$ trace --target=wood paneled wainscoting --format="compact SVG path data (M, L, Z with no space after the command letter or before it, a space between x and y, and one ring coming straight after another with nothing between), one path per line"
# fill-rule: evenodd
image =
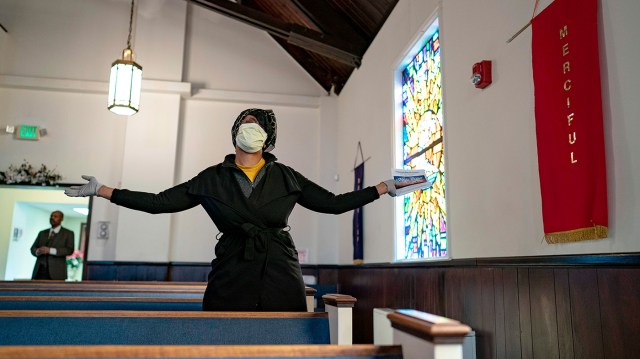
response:
M439 262L424 262L353 265L302 265L303 273L316 276L318 284L337 284L338 292L358 298L353 313L354 326L353 343L373 343L373 309L379 307L416 309L458 320L472 327L476 334L477 358L640 358L640 254L621 254L616 255L597 255L468 259ZM165 263L89 262L87 266L88 280L205 281L210 264L200 263Z
M477 358L640 358L640 254L599 256L567 256L458 260L436 263L380 264L353 266L305 266L305 274L317 274L320 283L326 280L337 282L340 293L346 293L358 299L354 311L354 343L371 343L373 339L373 307L413 308L458 320L472 327L476 334Z

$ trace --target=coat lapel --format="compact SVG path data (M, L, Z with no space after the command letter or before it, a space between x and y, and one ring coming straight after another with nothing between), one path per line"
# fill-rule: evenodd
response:
M262 207L277 199L282 198L296 192L300 193L301 189L292 171L288 167L276 162L275 156L265 152L267 163L266 173L248 198L244 197L239 184L234 176L234 171L240 171L235 165L235 155L228 155L223 163L207 168L189 182L189 193L201 196L210 197L233 209L237 214L251 222L262 225L263 221L256 215L254 209Z

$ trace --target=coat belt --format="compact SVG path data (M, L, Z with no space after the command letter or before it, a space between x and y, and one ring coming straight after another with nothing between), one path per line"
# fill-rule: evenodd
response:
M245 260L253 260L256 252L263 253L267 251L270 239L275 238L277 239L284 229L280 228L262 228L251 223L244 223L240 228L245 238L244 257Z

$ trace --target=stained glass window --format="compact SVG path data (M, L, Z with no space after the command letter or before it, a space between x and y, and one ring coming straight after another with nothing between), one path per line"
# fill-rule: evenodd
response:
M410 60L401 73L402 159L403 169L425 169L433 185L430 189L417 191L402 197L402 223L396 223L403 226L401 238L396 238L396 259L401 260L446 257L448 253L447 226L447 215L445 197L445 171L444 152L441 66L439 32L436 26L431 36L426 39L424 45Z

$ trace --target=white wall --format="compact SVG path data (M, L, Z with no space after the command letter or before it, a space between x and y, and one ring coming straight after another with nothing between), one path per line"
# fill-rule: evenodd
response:
M530 28L508 45L504 42L529 20L533 4L529 1L489 0L400 0L339 97L329 97L266 33L179 0L140 0L133 47L144 70L141 112L129 118L113 115L105 109L108 68L126 45L129 9L128 0L1 0L0 21L10 32L0 34L0 124L33 124L48 127L49 135L39 142L18 141L0 133L0 170L24 159L58 168L68 182L80 182L80 174L93 174L105 184L155 191L188 179L232 151L229 131L236 114L246 107L274 108L279 120L279 136L274 155L335 193L351 190L353 183L352 167L358 140L362 141L365 157L372 157L366 164L365 185L373 185L389 176L393 161L393 68L432 14L440 10L444 89L444 106L448 176L448 206L451 252L454 258L564 254L638 252L640 165L632 156L640 151L635 137L640 133L638 90L640 75L634 68L640 57L640 26L634 17L640 10L637 0L601 0L601 53L610 214L610 239L550 246L543 242L534 123ZM89 260L211 261L217 231L200 208L178 214L154 216L136 213L97 198L94 202L92 222L107 221L112 224L110 240L97 240L92 232ZM297 247L309 249L311 263L351 263L351 213L340 216L319 215L297 207L290 222ZM365 262L387 262L393 259L393 199L386 196L364 208ZM482 92L469 84L471 64L484 59L494 61L494 83Z
M59 0L54 1L38 0L3 0L0 4L0 21L8 31L0 56L0 73L6 75L101 81L107 76L111 64L120 54L126 43L129 17L129 6L126 1L93 1Z
M392 161L391 119L393 114L392 75L396 61L419 33L424 22L434 12L440 11L447 169L449 231L452 257L459 258L596 253L634 252L640 250L639 233L640 164L631 157L640 151L640 144L634 140L640 132L638 89L640 75L634 68L640 57L640 25L632 14L640 14L640 2L633 0L600 1L600 33L609 210L609 239L548 246L543 238L534 118L530 27L508 45L505 41L530 20L533 2L500 0L470 1L448 1L401 0L365 55L362 68L356 71L339 97L339 151L351 151L356 141L364 139L363 147L374 159L367 169L368 184L373 184L375 179L388 176ZM365 259L369 262L392 261L392 200L386 198L365 209ZM493 61L493 84L484 90L475 89L469 82L472 64L484 59ZM346 263L350 260L351 225L347 217L341 219L339 262ZM344 178L352 164L351 157L338 157L338 167ZM340 182L340 190L348 190L350 183ZM547 5L549 1L540 3L540 11Z
M4 280L25 279L31 279L36 258L31 255L30 249L39 232L49 227L48 218L51 215L45 211L20 203L15 203L13 210L14 214L11 229L16 228L22 231L19 236L13 236L9 242L6 260L6 266L5 273L3 277Z
M185 59L186 65L184 70L185 80L193 84L194 89L204 88L231 91L247 91L256 93L293 94L317 97L324 92L315 82L266 32L262 31L198 6L191 6L189 13L189 24L187 28Z
M113 115L105 109L108 68L126 45L130 2L126 0L4 1L0 2L0 21L10 32L0 34L0 125L30 124L46 127L50 133L39 142L19 141L6 134L0 135L0 168L4 169L25 159L34 164L44 163L57 169L64 177L63 182L79 183L81 174L93 174L103 183L118 187L157 192L192 177L205 168L221 161L224 155L233 152L229 128L239 112L248 107L273 108L279 118L279 135L275 155L313 180L318 177L318 152L320 117L320 99L325 92L276 42L263 32L180 0L164 1L143 0L138 2L133 40L137 61L144 67L141 112L129 118ZM115 206L98 198L94 203L92 218L94 228L99 220L111 223L109 240L96 240L96 231L91 232L89 260L210 261L213 257L216 229L200 208L174 215L148 215ZM302 248L312 248L317 241L317 214L296 210L292 215L292 233Z

